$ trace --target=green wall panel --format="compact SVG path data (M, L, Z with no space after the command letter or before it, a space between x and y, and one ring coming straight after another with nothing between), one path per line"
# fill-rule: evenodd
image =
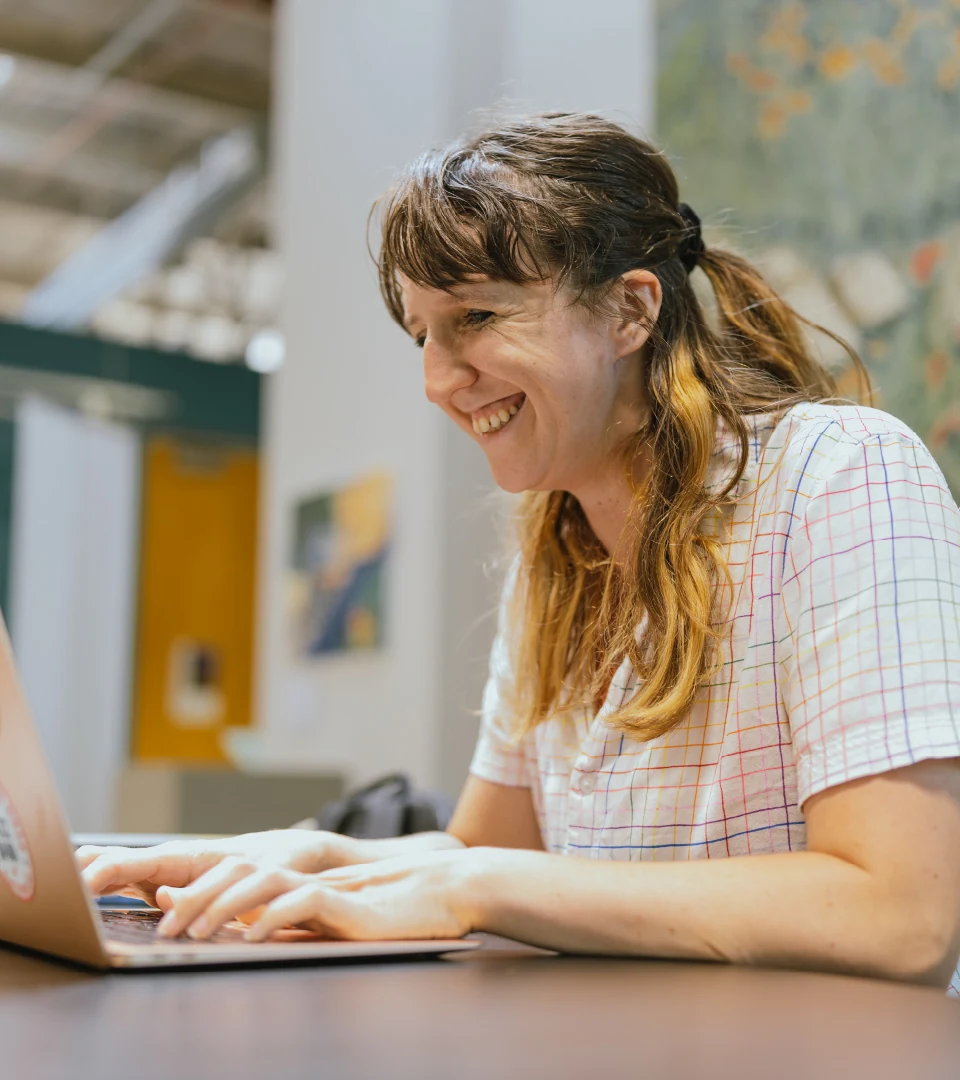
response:
M165 392L171 398L171 413L165 419L136 425L145 432L165 430L202 437L206 436L254 445L259 441L260 376L244 367L199 361L182 354L123 346L87 336L56 332L0 322L0 366L32 370L48 375L64 375L108 380ZM15 425L13 419L0 419L0 610L7 610L8 601Z
M167 392L177 400L173 414L161 422L145 425L182 431L215 433L255 441L259 438L260 376L244 367L199 361L182 354L125 346L88 336L69 334L0 322L0 365L31 369L45 373L106 379Z

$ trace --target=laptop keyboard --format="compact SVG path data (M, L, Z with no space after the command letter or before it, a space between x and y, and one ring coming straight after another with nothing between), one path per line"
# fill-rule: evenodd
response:
M177 944L181 946L183 942L157 935L157 927L162 915L162 911L129 909L120 911L112 910L104 910L100 912L101 921L108 939L128 944ZM238 939L242 939L242 931L238 928L232 929L228 926L207 939L203 943L237 943Z

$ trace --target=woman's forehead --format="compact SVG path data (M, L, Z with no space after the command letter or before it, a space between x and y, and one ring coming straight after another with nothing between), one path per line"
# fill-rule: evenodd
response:
M537 286L526 285L480 277L453 285L446 289L415 283L402 274L397 274L404 311L408 315L415 314L420 308L435 310L466 304L474 304L515 302L537 290Z
M466 275L463 280L445 288L420 283L415 281L401 271L397 271L397 280L404 294L461 297L466 294L480 293L509 283L503 282L498 282L484 275Z

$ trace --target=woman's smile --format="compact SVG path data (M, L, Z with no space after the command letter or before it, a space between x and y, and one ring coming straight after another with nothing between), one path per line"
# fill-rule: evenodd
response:
M526 400L526 394L519 393L498 400L472 412L471 417L473 429L477 435L490 436L507 426L518 413Z

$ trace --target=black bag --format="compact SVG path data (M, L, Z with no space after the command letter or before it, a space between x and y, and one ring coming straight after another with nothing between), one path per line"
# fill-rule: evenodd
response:
M401 774L393 774L380 779L340 800L325 805L317 815L317 825L319 829L363 839L389 838L423 832L445 830L453 811L453 800L441 792L414 792L407 777Z

